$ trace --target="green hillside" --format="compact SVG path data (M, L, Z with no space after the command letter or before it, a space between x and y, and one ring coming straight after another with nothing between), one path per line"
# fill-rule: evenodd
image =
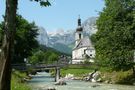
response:
M72 48L71 48L66 45L59 43L57 43L53 45L53 48L63 53L65 53L71 55L72 51Z

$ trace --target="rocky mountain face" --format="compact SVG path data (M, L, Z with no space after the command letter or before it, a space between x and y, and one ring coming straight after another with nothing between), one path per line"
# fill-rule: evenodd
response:
M72 50L73 49L68 46L68 45L74 42L75 38L74 40L74 31L72 30L64 32L62 30L60 33L59 29L57 32L53 34L49 34L49 46L59 51L66 53L71 54Z
M41 44L47 46L48 46L49 40L48 34L47 34L46 30L42 27L38 27L39 30L38 31L39 36L38 34L37 39L40 45Z
M49 44L52 45L56 43L59 43L67 45L73 42L74 42L74 31L72 30L64 32L57 32L53 34L48 34L49 38Z
M96 33L97 32L97 28L96 23L97 17L91 17L89 18L83 22L82 27L83 25L84 34L89 35L89 36Z
M55 33L47 34L45 29L41 27L39 29L39 34L38 39L39 43L48 46L46 47L50 47L62 52L66 53L71 54L72 50L73 46L74 47L75 38L74 34L75 36L75 30L71 30L65 31L61 29L58 29ZM97 29L96 27L96 23L97 17L91 17L89 18L85 21L82 23L83 28L84 32L85 37L86 35L89 36L95 33L96 33Z

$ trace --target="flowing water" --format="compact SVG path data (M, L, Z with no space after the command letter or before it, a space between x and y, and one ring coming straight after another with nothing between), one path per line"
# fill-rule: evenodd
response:
M135 90L135 86L125 85L116 85L108 84L92 83L83 81L75 80L70 80L66 81L67 85L59 86L53 84L55 84L53 76L52 78L49 73L43 72L39 72L41 73L36 74L38 75L32 76L34 78L28 82L31 86L32 86L33 90L46 90L46 88L52 87L56 89L57 90Z

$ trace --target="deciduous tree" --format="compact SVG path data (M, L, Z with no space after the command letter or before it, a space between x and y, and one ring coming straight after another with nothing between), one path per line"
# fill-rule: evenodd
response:
M135 1L133 0L105 0L105 7L101 13L100 12L100 17L98 18L97 23L98 32L93 36L92 37L94 40L95 41L96 55L97 60L101 63L101 62L109 67L110 67L115 70L127 70L133 67L133 54L135 47Z
M35 48L38 48L38 43L36 39L37 34L38 36L37 30L38 32L38 29L34 22L32 23L30 23L22 17L23 16L18 15L16 21L17 19L16 23L17 21L16 25L18 26L16 26L15 41L14 46L15 44L14 49L14 59L13 57L12 63L24 63L24 58L26 58L32 54L32 50Z

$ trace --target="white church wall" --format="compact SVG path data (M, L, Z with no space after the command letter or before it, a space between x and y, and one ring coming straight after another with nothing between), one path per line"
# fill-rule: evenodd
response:
M75 40L75 45L79 45L78 44L81 38L82 40L83 36L83 32L79 31L78 30L75 34L75 38L76 42ZM80 39L79 35L80 33L81 37Z
M85 53L89 56L91 57L89 58L94 58L96 54L95 53L95 49L89 49L85 51L87 52Z
M72 55L73 60L74 59L77 58L81 58L82 60L84 52L84 50L88 47L84 47L82 48L78 48L80 49L73 50Z
M83 32L81 31L77 31L75 34L75 39L78 40L80 39L79 36L80 33L81 35L81 40L83 37Z
M91 59L90 59L90 62L94 62L94 59L93 58L95 58L95 56L96 54L95 54L95 49L94 48L91 48L91 49L87 49L88 47L82 47L83 48L76 49L72 51L72 64L78 64L85 61L84 57L83 57L84 53L87 54L88 56L90 56ZM86 51L85 50L86 50ZM84 52L85 51L85 52Z
M80 63L85 61L81 60L72 60L72 64L80 64Z

